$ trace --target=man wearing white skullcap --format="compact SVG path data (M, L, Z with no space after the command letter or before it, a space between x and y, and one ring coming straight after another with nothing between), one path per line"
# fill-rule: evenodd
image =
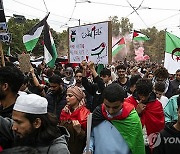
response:
M26 95L20 95L17 99L13 109L12 117L13 121L9 119L8 120L1 117L0 118L0 136L6 137L15 143L14 146L27 146L36 147L41 153L45 153L52 154L50 153L63 154L69 154L69 149L68 151L66 139L69 138L69 134L65 128L63 127L59 127L57 126L58 122L55 115L47 113L47 107L48 103L46 99L45 98L35 94L28 94Z
M47 107L48 103L46 99L45 98L35 94L30 94L28 95L23 96L21 94L17 99L15 104L13 110L27 113L36 114L43 114L47 113Z

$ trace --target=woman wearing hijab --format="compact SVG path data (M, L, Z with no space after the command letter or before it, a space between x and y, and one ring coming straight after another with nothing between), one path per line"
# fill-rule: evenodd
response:
M67 94L66 101L67 99L67 104L62 111L60 117L60 125L66 127L68 130L70 134L70 138L68 143L68 147L71 154L82 154L86 143L86 133L87 117L90 113L90 112L85 106L85 101L84 103L85 95L81 88L80 88L76 86L72 86L67 89Z

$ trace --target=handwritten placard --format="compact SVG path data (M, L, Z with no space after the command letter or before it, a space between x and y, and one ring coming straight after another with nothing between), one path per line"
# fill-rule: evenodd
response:
M18 60L20 64L20 69L23 73L31 71L30 70L31 66L30 59L30 55L28 54L20 54L22 55L18 55Z
M111 22L101 22L103 23L98 23L69 28L68 30L69 38L69 43L68 48L69 46L69 51L68 55L70 64L71 63L80 63L84 60L88 61L92 61L97 64L106 64L110 63L112 59L112 54L111 56L112 50L112 39L111 26Z

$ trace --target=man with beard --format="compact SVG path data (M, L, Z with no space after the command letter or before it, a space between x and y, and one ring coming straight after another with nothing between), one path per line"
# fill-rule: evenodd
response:
M57 127L58 121L56 117L52 115L47 112L47 107L48 103L46 99L38 95L34 94L29 94L25 95L20 95L17 99L13 109L12 117L13 121L10 119L6 119L0 116L0 136L6 137L7 138L12 141L14 141L14 146L28 146L37 148L41 153L47 153L52 154L54 153L69 154L69 152L67 147L66 136L68 139L69 135L69 134L66 129L61 127Z
M17 68L12 66L9 66L5 67L1 67L0 70L0 104L1 102L0 111L0 116L4 117L8 117L11 118L12 114L12 109L13 111L14 104L18 95L17 94L20 88L23 83L24 77L23 73Z
M12 117L12 113L15 101L18 96L18 92L20 88L23 83L24 77L23 73L17 68L12 66L7 66L5 67L1 67L0 70L0 107L0 116L5 117L7 117L11 118ZM7 148L11 146L8 142L9 142L7 139L1 136L0 137L0 144L3 148Z
M46 97L48 101L48 112L53 113L56 115L59 120L59 118L60 114L62 109L63 109L66 104L66 90L65 90L63 81L60 76L56 75L54 75L49 78L49 83L50 89L46 96Z

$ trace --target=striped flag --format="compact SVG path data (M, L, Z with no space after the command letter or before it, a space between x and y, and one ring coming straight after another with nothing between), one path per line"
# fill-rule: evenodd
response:
M37 24L28 32L23 37L23 42L25 46L27 51L32 51L36 45L38 41L44 27L45 22L47 19L49 15L49 12L48 15L42 20Z
M143 41L150 40L150 38L146 35L142 33L139 31L134 30L133 35L133 40L139 41Z
M115 56L125 45L125 41L123 36L112 48L112 56Z
M45 62L49 67L53 68L55 64L55 62L57 58L57 53L53 38L50 31L49 26L47 23L48 22L45 22L44 29L44 58Z

